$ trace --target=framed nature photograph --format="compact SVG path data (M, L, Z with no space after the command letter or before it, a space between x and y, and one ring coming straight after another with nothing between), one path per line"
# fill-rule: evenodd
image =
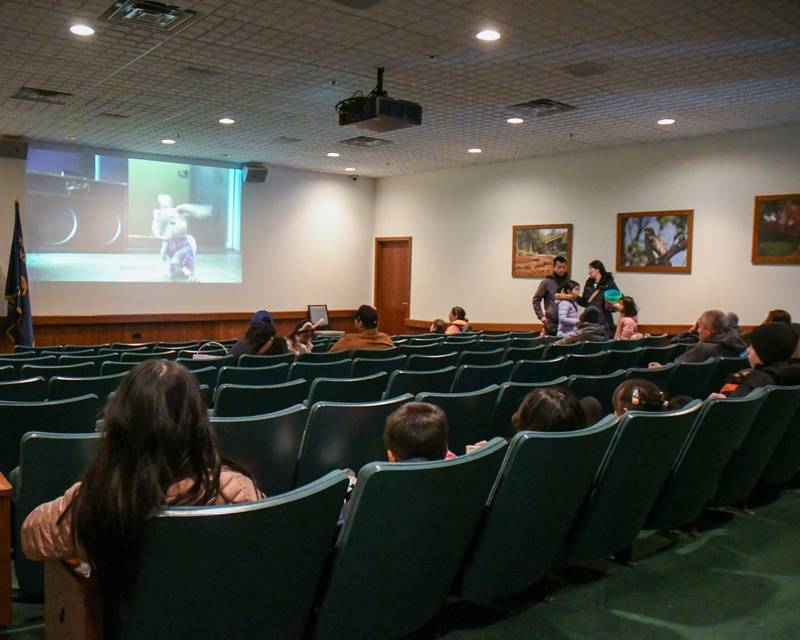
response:
M616 271L627 272L691 273L692 256L693 210L618 213L617 218L617 244Z
M513 225L512 252L512 277L525 278L542 278L552 273L554 257L561 255L566 258L568 267L571 266L572 238L572 224L549 224L545 225Z
M756 196L755 201L752 259L752 264L800 264L800 194Z

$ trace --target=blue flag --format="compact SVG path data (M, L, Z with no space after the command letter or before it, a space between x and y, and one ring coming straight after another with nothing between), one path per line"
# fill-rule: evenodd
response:
M6 332L13 344L32 346L34 342L33 325L26 262L26 257L20 219L19 203L15 201L15 220L12 243L6 281L5 296L8 305L7 316L7 327Z

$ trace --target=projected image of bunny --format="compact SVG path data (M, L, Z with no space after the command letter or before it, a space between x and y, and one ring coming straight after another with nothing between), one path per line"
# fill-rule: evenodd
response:
M155 236L162 240L161 257L165 267L165 277L170 280L185 280L193 283L196 279L195 271L197 248L196 239L188 233L188 218L194 218L201 219L210 217L213 211L213 206L209 205L187 204L174 205L172 196L161 193L158 197L159 208L153 211L152 231Z

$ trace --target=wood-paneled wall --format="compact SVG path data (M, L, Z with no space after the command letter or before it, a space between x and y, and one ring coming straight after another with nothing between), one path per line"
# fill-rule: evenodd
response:
M117 342L185 341L199 339L227 339L242 337L253 313L247 312L227 312L223 313L112 315L92 316L34 316L34 333L37 345L82 344L95 344ZM272 312L279 335L286 335L291 332L299 321L307 319L307 310ZM352 310L329 310L330 329L352 331ZM1 350L8 351L10 346L6 343Z

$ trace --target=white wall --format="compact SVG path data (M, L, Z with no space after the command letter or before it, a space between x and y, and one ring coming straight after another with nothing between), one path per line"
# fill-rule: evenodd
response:
M703 309L716 308L738 312L743 324L759 323L768 309L781 307L800 318L800 266L751 265L754 195L800 193L800 125L644 145L470 166L451 170L378 180L375 197L375 236L413 236L411 318L427 320L444 316L452 305L464 306L473 321L533 322L530 300L539 280L511 278L511 237L514 224L574 223L573 274L583 284L589 260L601 259L610 271L615 267L616 213L630 211L694 209L693 269L691 274L618 274L616 283L641 306L641 323L691 323Z
M243 191L242 230L243 284L198 284L68 283L33 282L31 286L33 315L68 315L250 311L261 308L276 310L298 310L311 303L326 303L331 309L354 308L371 298L373 180L362 178L353 182L350 177L273 167L264 184L245 184ZM13 224L13 197L24 193L24 162L0 160L0 262L6 263Z
M6 275L14 222L14 199L22 200L24 193L24 179L25 165L24 161L0 158L0 227L3 231L0 235L0 288L5 289ZM0 316L5 316L8 307L3 299L0 303Z

